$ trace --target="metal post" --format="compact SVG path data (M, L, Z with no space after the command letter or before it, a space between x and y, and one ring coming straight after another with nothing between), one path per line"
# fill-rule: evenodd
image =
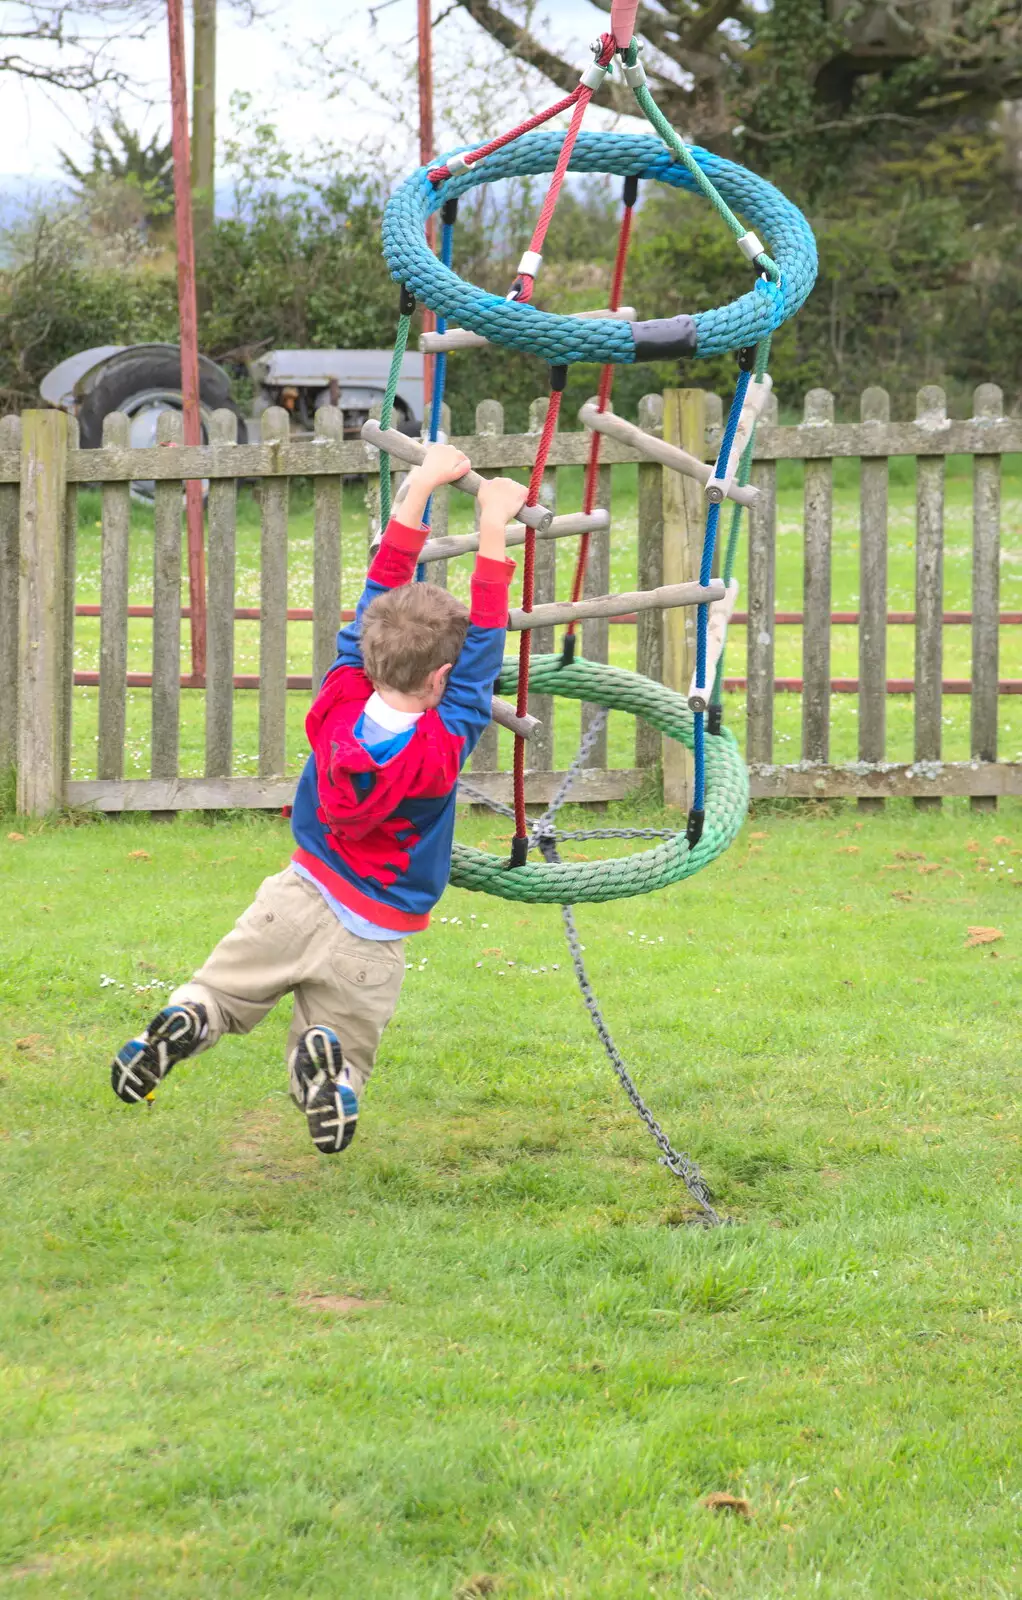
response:
M167 0L171 95L180 346L183 407L183 437L185 446L201 445L196 292L183 8L182 0ZM205 577L202 487L200 480L189 480L185 487L188 554L192 672L201 682L205 675L206 635Z
M434 158L432 42L431 0L418 0L418 64L420 165L427 166ZM433 389L435 357L427 353L424 359L424 420L429 416ZM435 327L435 315L427 308L422 309L422 333L431 332ZM426 223L426 238L430 249L435 250L436 237L435 218L431 216Z

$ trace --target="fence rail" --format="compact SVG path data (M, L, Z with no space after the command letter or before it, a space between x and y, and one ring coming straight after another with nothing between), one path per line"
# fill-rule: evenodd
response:
M107 417L101 449L80 450L73 420L56 411L0 420L0 765L17 764L19 807L40 812L65 803L111 811L276 806L287 802L287 695L315 688L333 659L344 577L366 564L365 526L344 528L344 481L365 479L370 537L379 494L379 453L361 441L344 440L340 411L325 407L312 441L292 441L285 412L264 414L261 443L238 445L233 414L216 413L207 445L185 448L177 415L163 415L156 448L132 449L125 417ZM832 396L811 390L799 425L779 426L772 397L757 433L747 590L731 626L745 632L746 672L726 677L726 687L747 691L746 738L754 796L855 797L868 807L902 794L929 805L956 794L983 806L1022 792L1022 764L997 761L997 699L1022 693L1022 679L999 676L1001 630L1022 626L1022 611L999 611L1001 457L1022 452L1022 420L1004 417L1000 391L987 383L976 390L971 419L949 420L941 390L921 389L914 421L891 421L885 392L866 390L858 423L835 423ZM614 464L638 464L636 589L645 592L696 583L704 517L702 488L645 456L621 429L621 438L604 437L598 504L611 515L611 528L593 532L585 599L609 594ZM694 610L642 610L632 594L625 615L589 615L582 624L582 652L596 661L608 660L611 623L633 627L637 669L687 692L694 666ZM208 480L208 665L204 679L181 670L181 624L192 616L182 594L182 486L186 477ZM639 723L632 766L608 769L606 731L594 746L578 797L597 804L631 794L661 760L667 803L687 807L691 777L687 753ZM972 609L944 610L945 459L953 454L973 457ZM723 425L720 401L703 391L673 390L641 401L641 427L700 460L711 461ZM895 455L916 458L915 605L894 611L888 601L888 462ZM803 462L803 599L800 610L777 610L777 462ZM854 611L833 608L834 460L859 460L859 598ZM453 438L483 473L531 466L546 401L535 402L526 434L505 435L501 406L488 400L477 408L475 433ZM312 482L312 606L288 605L290 492L295 477ZM102 492L100 601L75 598L76 493L84 486ZM154 482L151 602L130 605L131 482ZM259 604L238 604L238 485L260 485ZM529 708L542 722L529 744L529 799L544 804L560 781L554 762L558 709L549 697L535 696ZM95 777L70 779L73 689L99 689ZM539 499L552 511L568 512L561 470L584 465L590 436L581 430L557 433ZM128 689L146 689L151 699L150 776L124 776ZM205 691L204 777L181 775L182 690ZM971 760L941 761L941 697L971 696ZM842 767L830 761L831 695L859 696L858 761ZM801 694L801 760L783 766L773 760L776 694ZM236 775L235 691L258 695L258 772ZM887 762L886 705L890 695L913 695L914 761ZM510 776L498 770L497 729L490 728L473 757L473 781L506 798ZM971 677L943 676L943 629L971 628ZM888 675L887 634L891 627L914 629L913 676ZM557 544L545 539L536 549L536 604L555 603ZM802 673L785 677L775 670L776 630L802 628ZM831 666L833 627L858 629L858 673L836 676ZM74 670L74 627L99 619L99 666ZM259 624L258 672L235 670L235 623ZM150 670L129 671L129 620L151 623ZM310 670L288 671L287 625L311 625ZM442 583L464 540L441 544L429 576ZM552 649L557 612L544 612L534 638L538 650ZM447 493L434 500L433 540L448 536ZM583 730L594 710L582 707Z

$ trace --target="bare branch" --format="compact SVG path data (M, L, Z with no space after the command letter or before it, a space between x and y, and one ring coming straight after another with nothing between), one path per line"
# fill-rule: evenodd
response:
M579 78L579 69L550 52L525 28L515 22L487 0L457 0L463 10L500 45L519 59L536 68L554 84L568 93L575 88ZM610 104L609 96L604 88L596 97L598 102Z

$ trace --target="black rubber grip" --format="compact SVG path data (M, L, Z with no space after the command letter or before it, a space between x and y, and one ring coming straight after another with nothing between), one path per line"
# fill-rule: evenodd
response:
M417 306L416 298L406 286L402 285L400 290L399 309L401 316L410 316L415 313Z
M670 359L695 355L697 341L697 329L693 317L687 314L680 314L672 318L629 323L635 347L635 362L641 362Z
M686 832L686 839L690 849L694 849L701 839L705 817L705 810L694 810L689 811Z
M517 868L526 864L528 860L529 842L527 837L523 838L515 836L511 842L511 853L509 865L513 869Z
M563 393L567 383L568 369L567 365L559 364L550 367L550 388L553 393Z
M623 203L626 208L633 208L637 201L639 190L639 175L629 175L624 179L623 194Z
M446 200L441 211L441 218L444 225L452 225L456 222L458 211L458 199L455 198Z

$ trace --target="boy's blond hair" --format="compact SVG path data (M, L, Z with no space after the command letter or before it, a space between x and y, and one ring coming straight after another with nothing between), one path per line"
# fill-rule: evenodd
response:
M377 596L367 608L362 623L360 641L366 672L373 684L402 693L414 693L423 690L430 675L440 666L457 661L470 623L467 608L447 591L431 583L410 583Z

